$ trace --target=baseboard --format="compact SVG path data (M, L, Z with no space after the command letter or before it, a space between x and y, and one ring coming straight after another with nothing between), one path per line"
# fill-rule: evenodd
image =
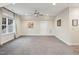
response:
M54 36L69 46L71 46L76 45L74 46L79 45L79 43L75 43L74 41L74 43L65 41L62 39L56 36Z
M67 42L60 38L56 36L54 36L63 42L67 45L70 46L72 44L68 42Z
M16 37L18 38L14 38L5 42L1 43L0 42L0 46L2 46L6 44L15 40L16 39L20 38L21 36Z
M20 35L23 36L55 36L51 34L47 35L46 35L34 34L30 35L32 34L27 34L29 35Z
M75 46L79 45L79 43L70 43L70 46Z
M17 39L21 37L23 36L21 35L17 37L14 38Z
M10 42L15 40L16 39L12 39L8 41L0 44L0 46L2 46Z

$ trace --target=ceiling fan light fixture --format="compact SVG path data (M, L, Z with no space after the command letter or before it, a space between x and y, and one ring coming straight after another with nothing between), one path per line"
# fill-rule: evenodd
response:
M37 14L34 14L34 16L37 16Z
M43 14L42 14L37 10L35 10L34 15L34 16L38 17L39 16L43 16Z

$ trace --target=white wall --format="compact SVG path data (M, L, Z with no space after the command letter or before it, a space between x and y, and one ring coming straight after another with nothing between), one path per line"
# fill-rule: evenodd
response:
M69 21L69 8L67 8L65 9L56 16L54 20L54 32L55 30L54 35L67 44L70 44L70 34ZM59 28L57 25L57 20L60 19L61 19L61 26Z
M1 29L2 27L1 28L2 22L2 14L1 16L2 13L0 8L0 45L1 43Z
M54 20L54 29L55 27L54 31L56 32L54 32L56 37L57 37L61 40L65 42L66 44L71 45L79 45L79 7L69 7L71 8L67 8L57 15ZM76 19L74 20L78 19L78 26L72 26L72 19ZM61 19L61 27L57 27L57 20L60 19Z
M15 33L16 38L20 37L21 35L21 29L22 25L21 27L22 23L20 16L16 14L15 17L15 29L16 35Z
M69 21L70 25L68 26L70 26L70 30L71 40L71 45L79 45L79 7L72 7L70 8L69 9ZM78 26L72 26L72 19L78 19Z
M48 35L53 35L53 18L51 17L45 16L39 17L27 16L26 17L22 17L22 35L41 35L40 32L40 21L48 21L48 24L49 34L45 34ZM27 23L32 21L34 23L34 27L31 29L28 28ZM51 19L52 19L52 20L51 21Z

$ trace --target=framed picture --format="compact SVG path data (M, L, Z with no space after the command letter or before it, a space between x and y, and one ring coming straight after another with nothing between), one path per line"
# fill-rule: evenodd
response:
M61 19L60 19L58 20L57 21L57 26L61 26Z
M34 25L33 22L28 22L28 28L33 28Z
M78 19L73 19L72 22L72 26L78 26Z

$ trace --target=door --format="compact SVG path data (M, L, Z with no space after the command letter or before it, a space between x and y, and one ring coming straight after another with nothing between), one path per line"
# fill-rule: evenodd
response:
M40 34L43 35L47 35L48 33L48 21L40 21Z

